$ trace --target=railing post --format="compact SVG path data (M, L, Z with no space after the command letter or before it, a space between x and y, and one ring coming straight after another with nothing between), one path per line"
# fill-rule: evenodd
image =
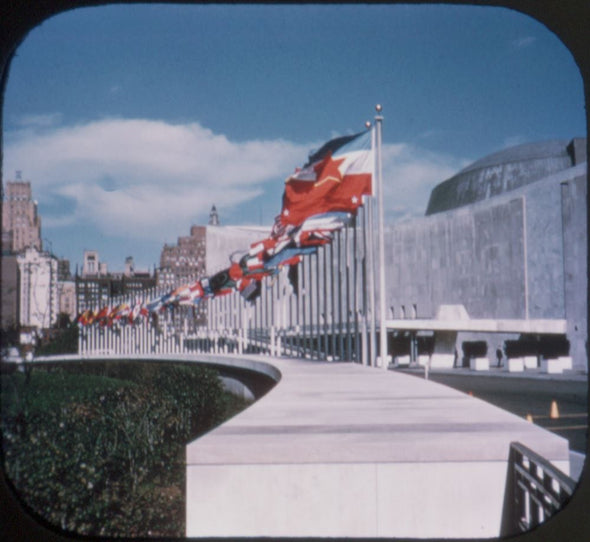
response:
M545 459L523 445L514 441L510 446L503 515L500 536L507 536L526 531L546 520L563 507L572 494L575 488L575 482Z

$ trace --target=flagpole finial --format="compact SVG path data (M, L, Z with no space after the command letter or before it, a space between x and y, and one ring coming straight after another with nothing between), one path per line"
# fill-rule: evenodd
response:
M381 104L377 104L375 107L375 108L377 112L377 113L381 113L382 109L382 105Z

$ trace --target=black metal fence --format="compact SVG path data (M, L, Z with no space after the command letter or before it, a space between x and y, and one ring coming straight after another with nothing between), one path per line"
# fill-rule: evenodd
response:
M553 515L564 506L572 495L575 488L576 482L553 465L547 460L520 443L514 442L510 445L507 496L507 522L503 527L504 534L513 534L530 530Z

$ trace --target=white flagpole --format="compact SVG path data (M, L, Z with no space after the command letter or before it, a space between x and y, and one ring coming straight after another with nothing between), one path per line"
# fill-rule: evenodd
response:
M365 217L365 227L369 226L366 232L367 249L366 258L367 266L369 302L368 306L369 314L369 340L370 348L369 365L376 366L377 359L376 348L376 324L375 289L375 260L374 239L373 234L374 228L373 205L373 201L376 196L376 192L375 171L373 171L372 179L371 196L367 202L367 213ZM375 129L372 132L372 149L375 150Z
M382 125L383 117L381 114L382 106L377 104L376 108L377 114L375 117L376 139L376 174L378 190L378 219L379 251L379 289L380 311L380 353L382 369L388 370L387 351L386 307L385 298L385 260L384 237L384 196L382 174L382 161L381 156L382 134Z

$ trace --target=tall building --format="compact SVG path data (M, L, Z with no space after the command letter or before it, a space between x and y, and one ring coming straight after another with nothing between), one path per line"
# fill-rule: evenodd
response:
M1 321L0 323L2 330L6 330L17 327L19 322L19 278L17 258L15 254L7 253L3 252L1 266Z
M32 199L31 182L21 180L20 172L17 172L17 180L7 182L3 192L2 213L2 238L4 248L12 252L19 252L29 247L33 247L38 250L42 250L41 233L41 220L37 212L37 202Z
M97 251L88 251L84 251L84 261L81 274L75 277L76 304L78 313L82 312L87 309L93 309L111 304L114 297L135 294L142 297L146 291L156 286L156 277L147 271L139 271L135 269L132 256L125 259L125 271L118 273L108 272L107 262L101 262Z
M57 285L58 263L57 258L47 252L41 252L33 247L28 247L17 256L19 272L19 325L44 329L51 327L57 321L58 311L58 289Z
M206 227L193 225L190 230L190 235L179 237L176 245L165 244L161 252L160 261L160 267L158 273L158 286L166 288L173 288L180 285L194 281L204 276L205 270L205 245Z
M67 314L71 322L74 320L77 314L76 294L75 281L71 274L69 260L58 260L58 297L59 301L58 305L59 309L59 314Z
M207 271L206 252L206 245L207 227L203 226L193 225L190 230L190 235L179 237L176 245L165 244L162 250L160 260L160 267L158 273L158 286L173 288L180 285L189 283L199 279L206 275ZM220 222L216 206L212 205L207 226L219 226Z

